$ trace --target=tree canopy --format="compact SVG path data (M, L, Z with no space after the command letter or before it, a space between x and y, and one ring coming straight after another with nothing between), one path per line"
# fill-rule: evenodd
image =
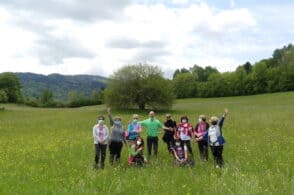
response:
M155 109L167 109L171 108L174 99L172 87L171 82L163 77L163 73L161 71L157 66L139 64L137 65L130 65L123 67L114 73L109 80L107 89L105 91L105 102L110 106L117 108L138 108L142 110L146 108Z
M5 72L7 73L4 73L0 74L0 102L13 102L13 103L22 101L21 89L21 85L19 80L17 76L13 73Z
M294 46L290 44L280 49L276 49L273 53L272 58L264 59L252 65L250 62L246 62L245 64L241 65L233 72L220 73L216 69L209 66L204 68L196 65L188 69L183 68L175 71L173 80L174 92L178 98L205 97L235 96L277 92L294 90ZM196 75L193 82L192 75Z

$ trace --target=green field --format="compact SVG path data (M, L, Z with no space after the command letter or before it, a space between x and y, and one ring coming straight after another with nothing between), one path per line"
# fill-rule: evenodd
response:
M0 112L0 194L157 194L294 194L294 182L293 177L294 157L293 153L294 139L294 92L253 96L205 99L195 99L177 100L171 112L176 120L182 115L187 114L194 126L200 113L204 113L209 116L214 115L220 115L225 107L231 111L224 124L223 133L227 142L224 148L224 157L226 164L223 169L215 169L210 155L209 163L200 162L197 145L193 143L193 148L196 158L196 166L192 168L184 167L174 167L164 144L160 139L159 159L151 158L148 165L144 168L128 167L127 162L128 151L125 146L123 150L122 162L112 167L108 162L109 154L107 150L107 158L105 170L93 171L93 159L94 151L92 133L92 128L99 113L106 115L105 106L86 107L74 109L40 109L8 104L0 106L5 106L5 110ZM121 115L125 124L129 121L134 111L117 111L113 110L113 115ZM148 111L139 113L142 120L148 117ZM164 113L157 113L157 119L164 120Z

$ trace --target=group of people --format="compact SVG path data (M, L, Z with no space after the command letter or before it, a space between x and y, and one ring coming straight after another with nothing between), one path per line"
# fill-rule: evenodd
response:
M168 152L172 155L174 164L182 166L186 165L193 166L194 164L194 156L191 144L191 140L195 140L198 144L200 158L204 161L208 161L208 148L210 147L214 158L215 166L218 168L223 166L224 162L222 154L225 141L222 135L222 127L228 112L226 108L223 114L220 118L212 116L208 122L205 115L200 115L198 123L193 127L187 116L182 116L179 123L172 119L171 114L166 114L166 120L163 124L155 118L155 114L154 111L150 111L148 119L139 122L139 116L136 114L133 115L132 120L128 125L127 129L124 129L121 117L118 116L112 117L110 108L107 110L111 128L111 134L105 122L105 116L99 116L97 124L93 128L93 133L95 149L95 157L94 168L98 169L100 161L100 168L103 169L105 164L107 146L109 146L110 155L109 160L111 165L115 162L119 162L121 157L121 151L124 143L129 150L129 156L128 161L129 165L143 165L148 161L144 153L144 140L141 135L143 126L146 130L147 140L146 138L148 156L151 156L153 149L153 153L157 158L158 152L158 134L160 129L164 129L164 133L162 139L166 144Z

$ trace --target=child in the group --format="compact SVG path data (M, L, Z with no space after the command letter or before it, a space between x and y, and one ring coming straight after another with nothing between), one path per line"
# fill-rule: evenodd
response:
M144 147L144 142L142 138L138 136L131 146L130 150L130 154L129 159L128 161L129 165L137 165L141 166L145 163L147 162L147 161L143 153Z
M182 116L180 120L181 120L181 123L178 125L176 135L175 137L179 137L181 141L181 145L183 146L184 144L186 145L191 156L193 157L193 153L190 140L191 140L192 132L193 134L193 129L192 125L188 122L188 117L186 116Z
M126 136L130 146L134 142L139 136L140 138L140 134L142 130L141 124L138 123L139 116L138 114L134 114L132 118L132 120L128 126L127 135L128 136Z
M114 161L119 162L120 160L121 152L124 142L126 145L126 142L124 134L124 130L122 124L121 118L117 116L113 119L112 118L111 111L109 107L108 112L110 123L111 127L112 125L111 133L109 141L110 160L110 162L111 166L112 165Z
M216 166L216 168L222 167L224 164L222 153L223 151L223 146L225 142L225 141L222 135L222 127L226 116L229 110L225 109L224 113L220 120L215 116L211 117L210 121L211 125L205 135L197 139L202 139L202 138L207 140L212 152Z
M206 116L202 114L202 115L199 116L199 121L196 126L194 132L196 138L202 137L207 131L209 127L209 125L206 121ZM198 144L199 151L200 155L200 157L203 161L207 161L208 159L208 143L206 139L200 139L202 140L197 140Z
M170 114L166 114L166 122L164 124L164 134L162 138L163 140L167 145L167 149L171 154L172 150L171 149L174 145L174 134L176 127L176 121L172 120L172 119Z
M107 146L108 132L108 127L104 124L104 120L105 120L104 116L99 116L98 118L98 122L93 128L93 135L95 147L95 159L94 168L97 169L98 169L98 165L99 161L100 158L100 165L101 169L104 169L106 153Z
M175 144L172 148L174 160L174 164L177 165L183 166L186 165L194 166L194 161L189 158L188 155L186 143L182 145L178 137L177 139L176 137Z

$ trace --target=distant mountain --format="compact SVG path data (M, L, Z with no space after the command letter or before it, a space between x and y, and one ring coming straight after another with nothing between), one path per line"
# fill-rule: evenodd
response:
M76 91L82 94L86 97L90 97L93 91L98 91L106 87L107 78L101 76L85 75L75 75L71 76L58 74L51 74L47 76L39 74L29 73L14 73L19 77L22 87L22 94L26 97L38 97L44 90L48 89L52 91L55 99L58 100L63 101L67 99L68 92L72 91Z

